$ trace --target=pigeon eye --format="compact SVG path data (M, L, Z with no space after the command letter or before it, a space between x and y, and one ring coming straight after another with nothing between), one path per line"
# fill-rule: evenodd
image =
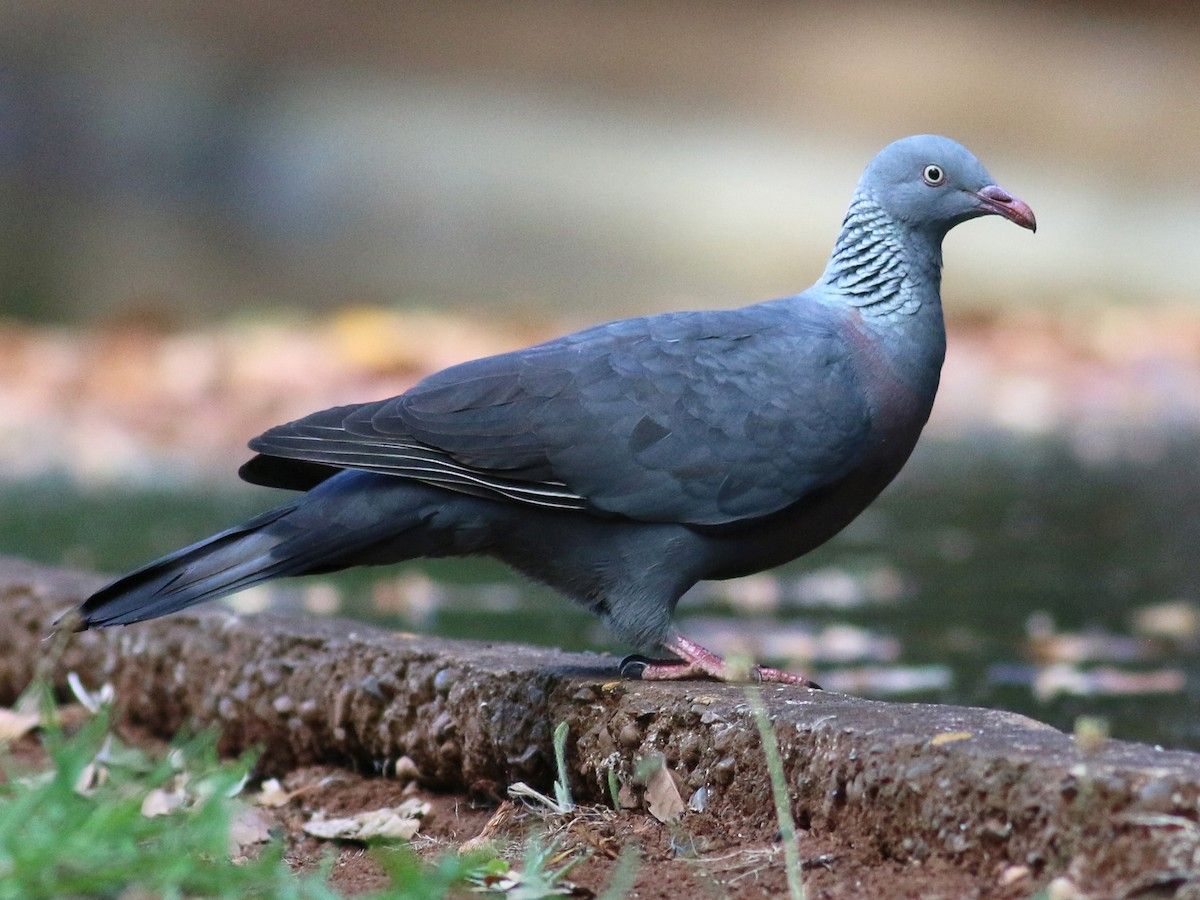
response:
M923 171L923 179L928 186L940 186L945 180L945 172L939 165L931 164L925 167Z

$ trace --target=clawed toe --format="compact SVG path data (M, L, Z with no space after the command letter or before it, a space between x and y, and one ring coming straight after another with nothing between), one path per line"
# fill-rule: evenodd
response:
M823 690L818 684L802 676L774 668L759 666L755 666L751 671L752 678L761 683L770 683L789 684L801 686L815 690Z
M723 658L675 632L661 645L678 658L671 660L657 660L636 654L625 657L620 664L619 671L623 677L644 680L683 680L695 678L707 678L728 683L742 682L748 680L759 683L787 684L820 690L820 686L805 677L770 667L754 666L749 669L736 669Z

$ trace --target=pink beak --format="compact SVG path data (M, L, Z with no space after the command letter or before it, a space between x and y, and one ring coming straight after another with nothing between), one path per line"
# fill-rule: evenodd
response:
M999 215L1022 227L1036 232L1036 218L1031 208L1023 201L1013 196L997 185L990 185L981 189L976 195L980 200L986 212Z

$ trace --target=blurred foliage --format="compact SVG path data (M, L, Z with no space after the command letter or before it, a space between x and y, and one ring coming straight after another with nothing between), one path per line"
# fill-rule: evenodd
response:
M146 7L19 0L0 10L0 311L56 321L196 320L238 309L328 307L365 301L505 312L517 307L587 318L686 305L720 306L806 287L819 268L860 168L881 145L904 134L932 130L953 135L975 149L1005 185L1031 202L1044 226L1036 241L979 226L962 238L947 280L959 302L1054 303L1074 297L1196 301L1196 194L1200 17L1191 4L1061 4L683 3L586 5L527 2L484 6L453 0L432 5L296 3L281 17L268 0ZM996 258L1020 249L1019 265L996 265Z
M344 895L329 884L334 853L311 871L294 872L285 859L285 842L258 827L237 827L237 817L251 809L241 796L254 762L250 756L231 762L217 758L215 733L177 737L166 752L150 752L121 740L111 727L111 708L105 704L70 734L59 725L57 707L46 685L34 682L22 699L41 706L41 740L49 765L17 763L0 754L0 899L121 896L263 898L275 900L337 900ZM550 869L545 844L533 835L516 850L524 853L523 866L515 869L493 851L462 852L450 847L423 860L406 842L372 841L368 850L384 876L385 888L359 895L370 900L432 900L487 891L488 885L505 878L521 885L528 900L557 895L565 868Z
M217 761L212 737L179 742L174 753L156 760L121 744L110 734L107 709L87 722L77 733L67 736L54 726L54 707L50 704L44 717L44 743L52 765L48 771L18 776L9 764L4 766L6 781L0 785L0 898L32 898L116 896L132 891L164 896L337 898L325 885L326 874L295 877L282 861L282 845L273 844L253 858L235 862L230 857L230 826L235 805L229 795L236 793L251 765L249 760L226 764ZM151 792L162 788L182 774L204 784L203 795L191 806L168 815L147 816L142 808Z

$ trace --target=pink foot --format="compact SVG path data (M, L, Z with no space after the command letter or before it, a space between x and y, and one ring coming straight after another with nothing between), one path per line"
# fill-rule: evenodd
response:
M804 677L770 667L754 666L744 672L735 671L725 659L715 653L676 633L669 637L663 647L678 656L679 660L653 660L638 656L627 657L622 663L620 668L622 675L648 680L684 680L696 678L710 678L725 682L739 682L748 680L754 682L792 684L820 690L819 685Z
M620 665L620 671L623 676L643 680L682 680L707 677L707 673L691 663L673 660L656 660L640 656L634 655L625 658Z

